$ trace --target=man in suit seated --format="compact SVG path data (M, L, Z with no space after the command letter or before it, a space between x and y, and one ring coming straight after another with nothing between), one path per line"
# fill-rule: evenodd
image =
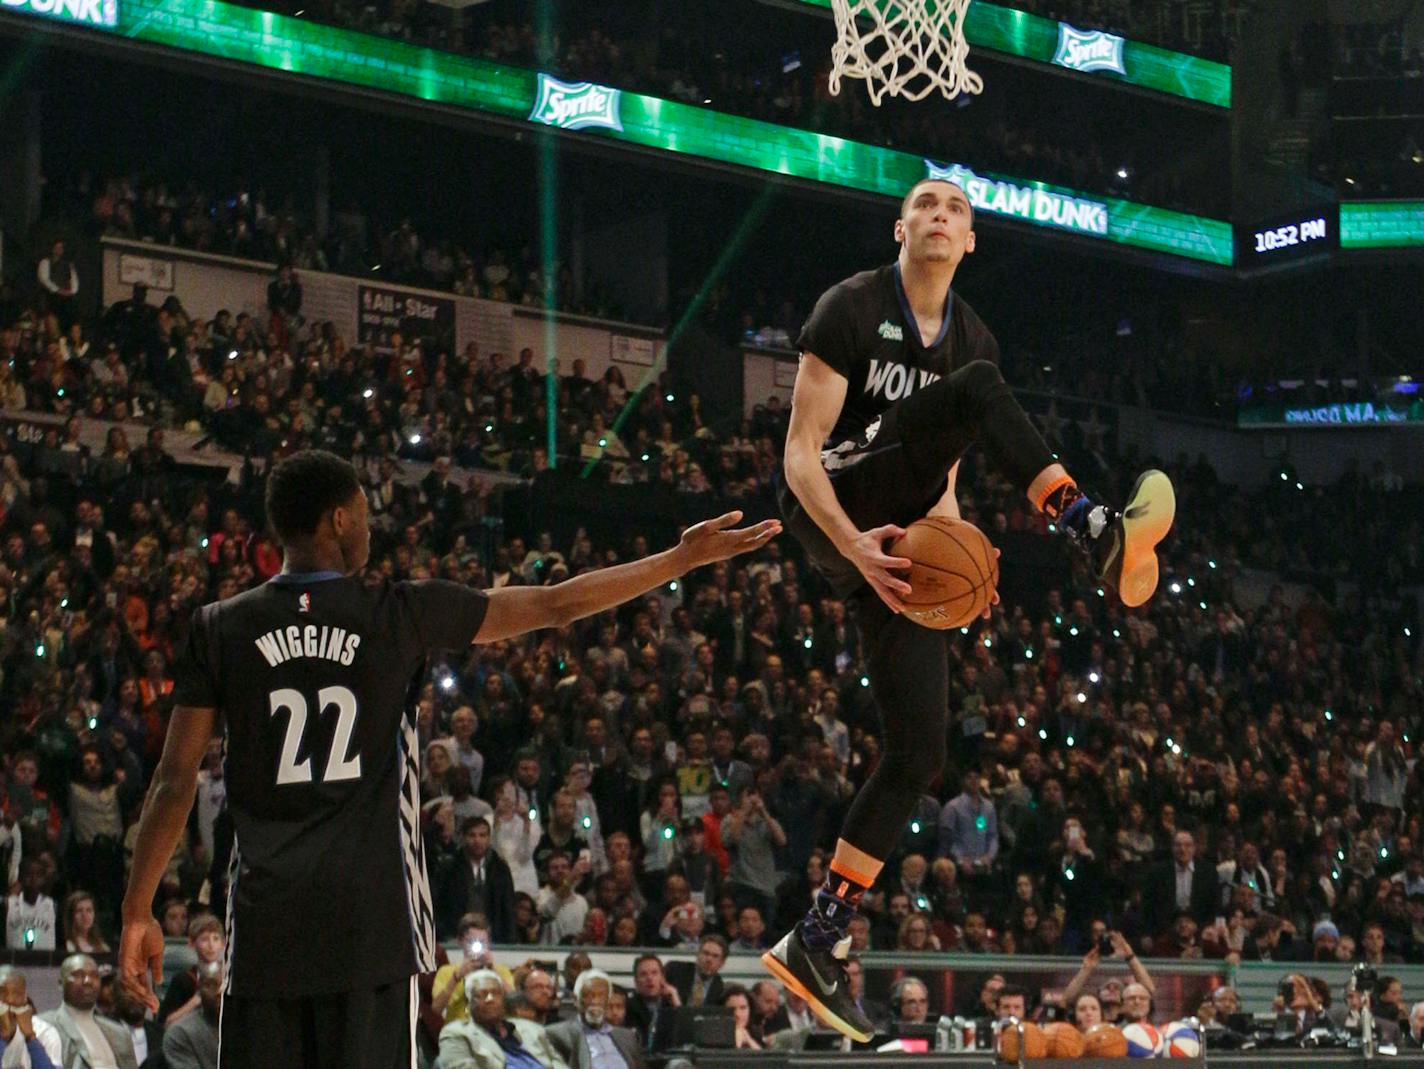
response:
M701 937L696 962L674 961L668 963L664 969L668 982L677 990L682 1006L719 1005L725 984L719 973L727 958L727 940L718 933L710 933Z
M891 1018L889 1008L884 1004L865 997L865 977L864 966L856 955L849 955L847 959L847 979L850 994L856 1005L872 1023L878 1033L888 1031Z
M643 1050L650 1055L667 1050L672 1044L676 1011L682 1004L677 989L667 981L661 961L656 954L643 954L634 961L634 992L627 998L627 1025L636 1030Z
M41 1015L39 1019L53 1026L60 1032L62 1065L67 1069L77 1066L113 1065L120 1069L137 1069L132 1042L124 1026L95 1015L94 1009L98 999L100 980L97 964L92 957L84 954L74 954L65 959L60 969L63 1004L60 1008Z
M607 1020L607 1010L613 984L607 974L593 968L582 971L574 985L574 994L578 1015L576 1019L561 1022L546 1029L548 1038L559 1055L571 1069L645 1069L646 1061L637 1036L631 1029L611 1026Z
M455 1021L445 1025L440 1034L438 1063L441 1069L569 1069L552 1044L544 1027L531 1021L506 1016L505 987L499 975L491 970L479 970L469 975L465 981L468 1002L471 1008L471 1019Z

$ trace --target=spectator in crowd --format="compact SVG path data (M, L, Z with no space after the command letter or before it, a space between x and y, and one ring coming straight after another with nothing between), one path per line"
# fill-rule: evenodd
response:
M201 914L190 922L187 935L189 945L198 960L194 966L172 977L158 1011L157 1018L166 1028L170 1028L185 1017L202 1008L202 979L204 965L222 965L226 944L225 933L222 922L210 914Z
M471 1018L449 1022L441 1031L439 1062L442 1069L520 1069L538 1066L547 1069L568 1069L541 1024L506 1014L506 989L498 974L488 970L477 970L465 979L466 997L471 1010Z
M993 1016L996 1021L1002 1022L1012 1018L1019 1020L1027 1020L1029 1005L1028 993L1022 986L1001 982L992 989L994 999ZM986 983L986 990L990 989Z
M97 923L93 897L84 891L73 891L66 898L64 909L64 920L66 953L109 954L111 949Z
M677 989L667 981L661 960L655 954L643 954L634 960L634 993L627 999L628 1026L637 1032L641 1048L650 1055L667 1050L672 1045L675 1011L681 1004Z
M1288 1012L1295 1017L1295 1033L1300 1036L1307 1035L1316 1025L1317 1021L1325 1022L1325 1007L1309 978L1300 974L1290 974L1282 979L1280 991L1275 1000L1275 1009L1279 1012Z
M220 961L202 961L197 968L197 994L200 1004L196 1011L184 1014L168 1026L164 1035L162 1048L165 1062L169 1069L219 1069L219 1024L223 991L223 967Z
M19 892L8 895L6 901L6 947L11 950L54 950L56 946L56 913L54 900L42 892L47 878L45 864L37 858L29 858L22 863Z
M1122 1008L1119 1023L1124 1025L1139 1022L1150 1022L1153 1004L1153 993L1146 984L1135 981L1124 985L1122 992Z
M1131 972L1135 983L1127 986L1142 988L1150 1000L1156 993L1155 983L1144 965L1121 932L1114 930L1107 934L1112 950L1109 960L1124 962ZM1103 960L1100 946L1095 943L1084 955L1079 970L1064 988L1062 997L1064 1006L1074 1007L1079 994L1086 989ZM1107 992L1099 992L1098 1011L1106 1017L1107 1009L1101 996ZM1122 988L1121 998L1123 1007L1126 1012L1126 988Z
M164 1027L151 1017L145 1004L121 985L116 985L112 1017L126 1029L134 1049L135 1061L141 1069L160 1064L164 1035Z
M38 282L47 296L49 309L57 317L61 328L67 331L75 317L76 300L79 290L79 277L77 269L68 254L65 241L57 240L53 244L49 255L39 261L37 272Z
M62 1037L53 1025L37 1016L33 1003L30 999L24 974L13 966L4 965L0 967L0 1052L0 1063L11 1065L25 1065L24 1059L8 1049L18 1043L28 1057L31 1069L62 1069L66 1064L62 1058Z
M967 771L962 780L962 792L946 804L939 818L939 851L942 856L948 856L956 863L961 880L982 889L998 854L998 820L994 803L983 796L981 779L978 769Z
M865 972L863 964L858 957L853 954L847 957L847 981L850 986L850 994L853 1001L872 1023L878 1032L885 1030L890 1022L889 1008L884 1004L866 997L865 992Z
M719 1005L724 982L720 974L728 953L728 941L716 932L702 935L694 962L670 961L663 967L667 980L676 989L680 1003L686 1006Z
M733 1011L735 1050L763 1050L764 1041L759 1039L752 1034L752 1016L751 999L747 989L738 984L732 984L722 990L718 1001L719 1005L729 1008ZM762 1024L765 1034L770 1034L770 1025L776 1018L774 1016Z
M929 993L926 984L916 977L910 976L897 981L891 990L891 1006L898 1024L923 1024L928 1020L929 1010Z
M1424 1000L1416 1002L1411 1008L1408 1019L1408 1032L1405 1038L1407 1047L1412 1050L1424 1049Z
M63 1004L57 1009L41 1015L41 1019L55 1028L61 1036L61 1065L67 1068L80 1064L92 1066L112 1065L119 1069L138 1069L131 1038L126 1028L95 1013L100 987L100 974L95 960L87 955L75 954L65 958L59 970Z
M586 969L579 974L573 990L577 1013L576 1018L553 1025L546 1031L551 1044L570 1069L642 1069L647 1062L636 1035L631 1029L613 1026L608 1020L607 1009L613 986L611 979L606 973L595 969Z
M556 851L548 857L548 881L539 891L536 902L542 921L542 936L544 943L557 945L570 941L583 930L589 907L585 898L574 889L588 876L591 866L587 854L571 864L569 855Z
M723 822L721 834L731 853L731 865L728 875L728 888L739 901L755 906L761 920L774 909L777 880L773 850L786 846L786 835L778 821L769 811L760 791L753 786L744 791L740 805L729 814Z
M763 979L751 985L747 992L750 1003L750 1022L747 1026L750 1035L760 1044L764 1045L768 1037L767 1027L770 1022L777 1018L782 1008L782 993L779 985Z
M482 914L468 913L460 918L455 935L464 955L458 965L448 963L438 968L432 982L431 1009L446 1022L467 1018L469 1011L465 996L464 979L476 971L482 969L496 972L511 991L514 987L514 978L506 967L495 962L488 923Z
M470 912L488 918L490 933L495 943L515 942L515 909L513 880L509 867L501 856L491 849L490 823L480 816L466 821L462 828L462 859L447 873L437 912L438 930L447 937L455 932L460 918Z
M1164 934L1173 917L1185 910L1199 925L1204 925L1220 911L1220 891L1217 874L1213 866L1197 861L1197 840L1191 832L1178 830L1171 839L1171 859L1155 864L1144 881L1143 900L1148 909L1147 920L1148 931L1153 937Z
M1330 1025L1337 1029L1341 1029L1359 1036L1362 1028L1362 1010L1366 992L1351 989L1355 986L1347 982L1342 1000L1328 1008L1326 1012ZM1399 1045L1401 1024L1386 1017L1375 1017L1374 1024L1376 1045Z

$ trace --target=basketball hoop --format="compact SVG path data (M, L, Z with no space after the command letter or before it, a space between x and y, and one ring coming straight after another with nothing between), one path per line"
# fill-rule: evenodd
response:
M841 77L864 79L872 104L878 107L885 96L896 96L918 102L937 88L950 101L962 93L979 94L984 87L981 77L964 66L969 51L964 32L964 19L971 0L832 0L838 38L832 49L833 68L828 82L831 95L839 95Z

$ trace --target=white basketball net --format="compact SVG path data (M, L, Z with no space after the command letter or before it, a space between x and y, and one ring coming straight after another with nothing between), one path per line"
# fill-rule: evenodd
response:
M971 0L832 0L838 36L832 50L833 67L829 81L830 94L839 95L841 77L864 79L873 105L878 107L885 96L898 96L918 102L937 88L950 101L962 93L979 94L984 87L981 77L964 66L969 51L964 34L964 18Z

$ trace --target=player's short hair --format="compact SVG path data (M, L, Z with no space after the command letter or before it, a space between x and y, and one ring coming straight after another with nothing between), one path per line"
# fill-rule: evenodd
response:
M269 524L282 542L314 534L323 516L334 508L345 505L361 490L358 473L348 461L329 452L320 450L303 450L276 464L269 476L266 489L265 504Z
M913 197L921 185L931 182L942 182L959 188L964 194L969 207L971 230L974 223L974 208L966 190L961 185L946 178L936 178L929 177L920 179L913 184L902 199L900 218L904 218L909 209Z

